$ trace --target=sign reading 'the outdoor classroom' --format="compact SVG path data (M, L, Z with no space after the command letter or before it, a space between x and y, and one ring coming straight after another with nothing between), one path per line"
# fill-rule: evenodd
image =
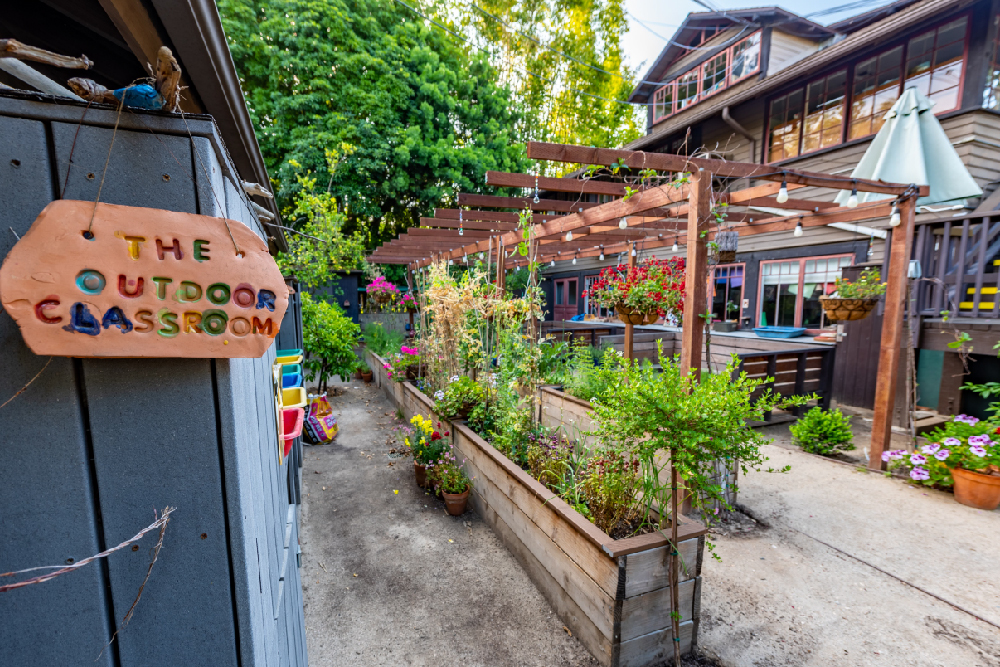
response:
M213 358L261 357L273 342L288 304L289 291L264 241L239 221L161 210L99 203L66 200L50 203L8 255L0 271L0 301L19 326L27 345L38 355L85 357L168 357Z

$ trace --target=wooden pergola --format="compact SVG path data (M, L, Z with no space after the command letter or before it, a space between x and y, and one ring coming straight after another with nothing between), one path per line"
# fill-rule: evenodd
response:
M915 222L916 198L927 195L928 188L738 162L666 154L531 142L526 147L530 159L603 166L623 165L632 170L652 169L658 172L689 175L685 181L643 188L626 198L626 183L573 178L552 178L520 173L487 172L487 181L490 185L579 195L601 195L614 198L606 203L467 194L459 194L458 206L482 207L478 210L436 209L434 218L421 218L421 227L411 229L376 249L369 258L372 263L404 264L414 271L437 261L467 260L469 255L491 252L500 269L527 264L528 259L509 256L504 250L531 238L531 260L544 262L627 253L634 267L637 249L643 251L678 244L687 244L687 269L690 275L708 275L708 244L719 231L737 231L742 238L753 235L889 217L895 201L901 220L900 230L892 235L869 467L882 469L881 455L890 442L892 412L900 356L907 269ZM781 202L775 197L783 183L788 191L805 187L886 194L892 199L850 207L824 202L791 198ZM681 364L688 372L700 374L703 326L683 326ZM707 280L687 280L683 323L698 322L707 302ZM713 179L745 179L764 182L735 192L713 192ZM520 214L486 210L481 208L529 209L533 212L528 235L518 224ZM754 214L748 207L788 209L789 215ZM713 208L726 203L725 230L719 229ZM631 358L633 326L625 325L625 355Z

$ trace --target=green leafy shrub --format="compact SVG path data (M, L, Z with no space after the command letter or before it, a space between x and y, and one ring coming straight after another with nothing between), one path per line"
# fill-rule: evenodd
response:
M405 337L401 332L395 331L387 331L381 323L371 323L366 326L364 330L364 336L366 345L370 351L379 356L385 358L399 351L405 341Z
M320 392L326 390L328 377L336 375L346 382L360 363L354 351L361 329L343 311L339 306L323 301L316 301L308 292L302 292L303 335L306 358L304 363L309 381L317 380Z
M467 376L453 376L448 386L443 390L439 390L434 394L435 402L435 412L444 419L451 419L456 417L465 418L478 405L483 403L485 399L485 392L480 385Z
M441 454L437 460L427 464L427 480L432 487L444 493L451 494L460 494L470 489L472 484L468 477L454 455L449 445Z
M600 348L584 345L579 345L574 348L564 383L564 390L571 395L582 400L588 401L601 394L606 385L601 369L615 370L621 365L621 354L612 347ZM599 349L603 350L603 355L600 359L595 361L595 351Z
M793 437L794 442L807 452L828 456L832 455L839 451L853 450L855 447L852 442L853 436L850 423L851 417L843 415L840 409L825 411L819 407L814 407L795 423L790 426L790 431Z

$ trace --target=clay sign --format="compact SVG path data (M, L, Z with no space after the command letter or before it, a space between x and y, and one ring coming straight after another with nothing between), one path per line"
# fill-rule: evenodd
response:
M224 219L191 214L105 204L79 201L57 201L48 205L6 258L0 270L0 301L19 326L27 345L38 355L85 357L167 357L214 358L261 357L272 344L288 304L288 290L265 242L242 223L228 219L231 238ZM233 238L242 253L237 255Z

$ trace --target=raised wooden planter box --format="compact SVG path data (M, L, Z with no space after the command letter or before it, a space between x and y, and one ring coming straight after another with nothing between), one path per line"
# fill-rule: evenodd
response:
M595 429L590 404L558 389L549 385L539 388L540 410L539 422L544 426L552 429L561 428L567 437L585 446L592 445L593 438L583 434Z
M470 500L477 513L489 524L521 564L567 626L602 664L616 667L656 665L672 656L669 574L671 548L663 534L653 534L618 540L612 539L473 432L464 423L450 423L456 455L463 457L467 474L475 480ZM685 654L696 644L700 612L700 592L705 528L700 523L683 519L679 528L681 647ZM382 388L408 418L417 413L433 415L433 402L410 383L394 383L386 377ZM371 365L380 369L382 362L375 357ZM549 394L551 401L563 398Z

